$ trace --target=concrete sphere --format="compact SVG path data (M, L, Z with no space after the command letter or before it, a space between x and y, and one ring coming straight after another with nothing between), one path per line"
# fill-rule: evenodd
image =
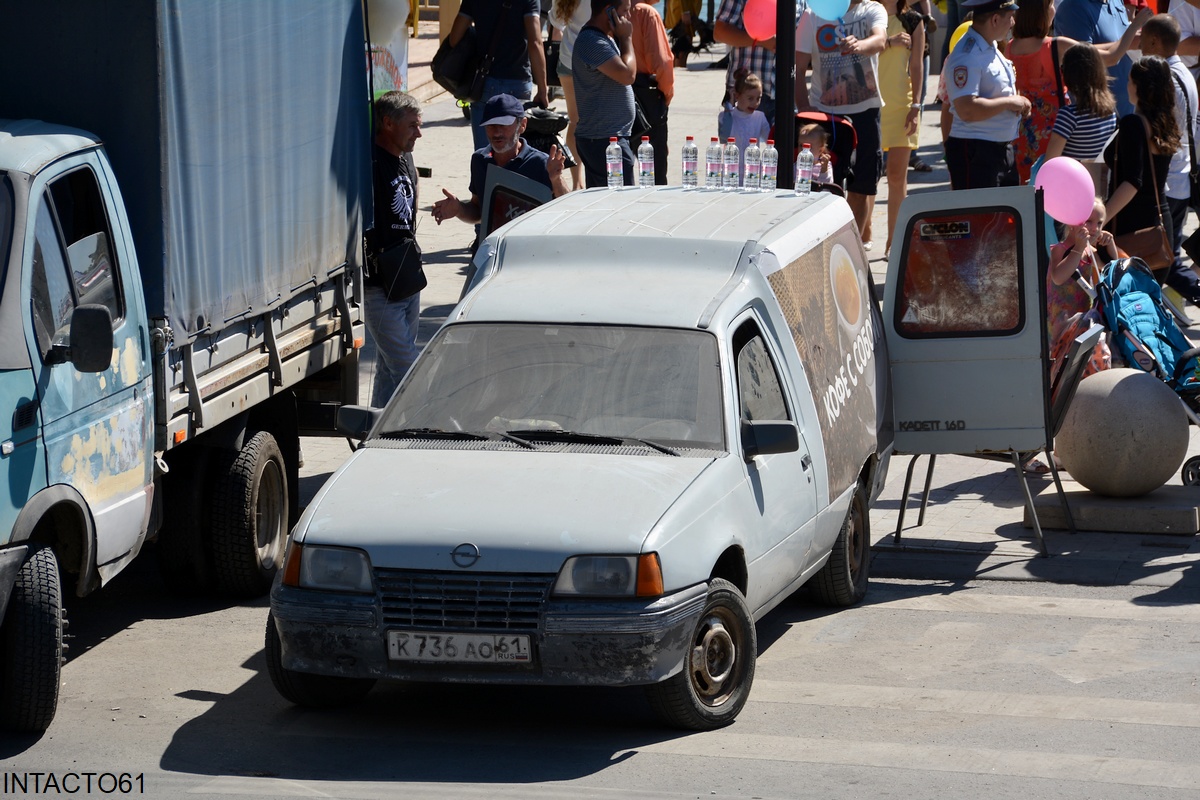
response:
M1178 396L1156 376L1133 369L1112 369L1093 374L1083 379L1069 408L1055 443L1055 449L1066 471L1078 482L1096 494L1117 497L1138 497L1160 487L1176 473L1185 458L1188 444L1188 420Z

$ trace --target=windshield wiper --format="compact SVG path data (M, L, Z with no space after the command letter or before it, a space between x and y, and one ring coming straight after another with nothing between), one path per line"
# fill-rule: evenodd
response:
M546 440L577 443L617 445L623 444L623 439L616 437L565 430L544 428L506 431L508 435L528 440Z
M673 449L650 440L642 439L634 437L625 437L625 441L637 442L645 446L668 455L679 456L679 453Z
M490 437L465 431L453 431L435 428L408 428L382 433L381 438L420 438L443 439L470 441L485 441Z

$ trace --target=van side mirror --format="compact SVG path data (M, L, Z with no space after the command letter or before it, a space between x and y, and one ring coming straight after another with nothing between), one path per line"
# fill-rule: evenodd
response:
M65 345L55 344L46 362L53 364L58 363L71 363L77 371L85 373L97 373L105 371L111 366L114 341L112 316L109 307L99 304L82 304L75 308L71 317L69 336L69 343Z
M741 425L741 441L744 458L749 463L755 456L792 452L799 451L799 442L798 429L794 423L786 421L750 421L742 420Z
M344 405L337 408L335 419L336 428L338 432L352 439L363 440L378 421L382 413L382 409L356 405Z

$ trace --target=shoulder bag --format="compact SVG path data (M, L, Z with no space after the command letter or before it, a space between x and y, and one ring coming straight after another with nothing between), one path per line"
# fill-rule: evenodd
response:
M1185 100L1184 106L1186 123L1186 129L1185 134L1187 138L1190 158L1189 186L1190 190L1189 202L1192 207L1200 207L1200 163L1198 163L1193 132L1193 120L1191 114L1190 106L1186 101L1188 97L1185 86L1179 76L1173 73L1174 78Z
M395 302L409 298L424 289L428 282L422 266L422 252L412 232L407 232L401 239L378 253L375 257L375 272L389 302Z
M481 57L477 50L476 33L472 24L457 45L450 45L449 37L442 41L431 62L432 76L436 82L457 99L466 99L469 95L474 77L480 65Z
M1146 151L1150 166L1150 174L1155 193L1155 209L1159 219L1157 225L1114 237L1117 247L1126 252L1131 256L1141 258L1153 271L1168 268L1174 261L1174 250L1165 229L1162 217L1148 123L1140 116L1146 135ZM1114 165L1113 174L1117 176L1116 160L1119 147L1114 155Z

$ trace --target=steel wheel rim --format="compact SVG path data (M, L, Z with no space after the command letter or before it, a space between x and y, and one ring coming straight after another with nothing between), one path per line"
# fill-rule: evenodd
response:
M265 570L275 569L280 563L285 535L282 503L279 498L284 485L282 472L279 464L273 458L265 463L259 482L255 506L255 550L260 567Z
M737 631L736 619L729 609L717 608L707 612L698 626L691 654L689 667L692 684L698 698L707 706L719 706L728 700L736 688L737 678L741 671L740 655L739 650L743 644L740 636L735 636L731 631Z

